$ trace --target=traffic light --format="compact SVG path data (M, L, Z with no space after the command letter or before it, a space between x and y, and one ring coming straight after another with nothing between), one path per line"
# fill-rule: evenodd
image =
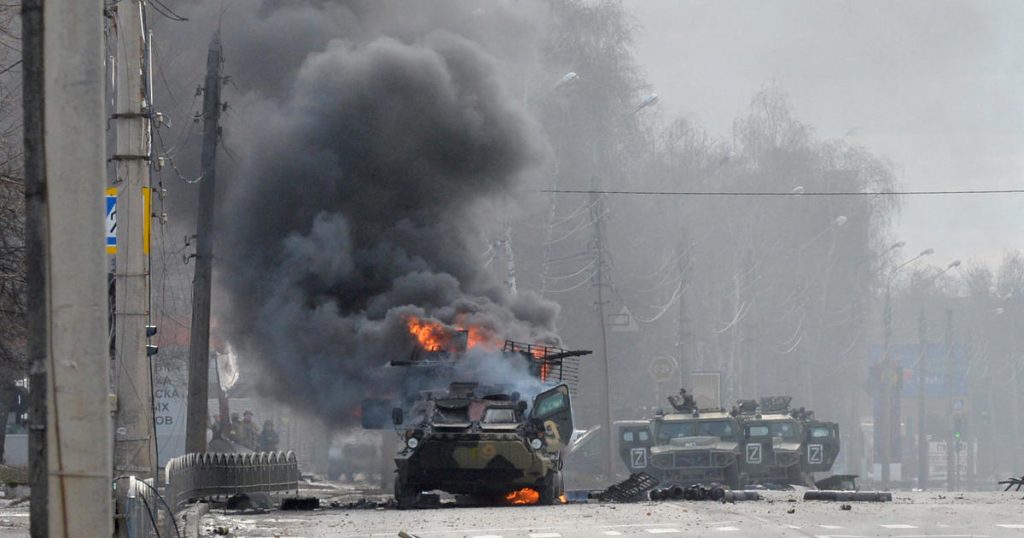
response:
M955 440L959 441L962 437L964 425L964 420L963 416L957 415L954 418L954 422L953 435Z

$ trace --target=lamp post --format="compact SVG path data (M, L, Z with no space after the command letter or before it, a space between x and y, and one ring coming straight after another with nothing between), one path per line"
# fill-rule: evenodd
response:
M895 267L888 276L886 281L885 300L883 316L884 333L883 338L883 366L881 384L881 408L879 430L882 438L875 441L880 443L882 484L883 488L887 488L890 480L891 441L893 428L890 422L892 401L891 403L892 392L897 380L892 379L891 372L886 371L891 365L890 348L892 332L892 315L891 292L892 281L900 270L924 257L934 253L934 249L929 248L922 251L916 256Z
M926 394L927 360L926 356L927 350L927 329L924 306L922 301L918 318L919 338L920 347L916 370L918 398L918 424L917 441L918 487L922 490L927 489L929 476L928 453L928 443L926 435ZM926 283L931 284L948 271L961 265L960 260L955 260L944 269L929 279Z

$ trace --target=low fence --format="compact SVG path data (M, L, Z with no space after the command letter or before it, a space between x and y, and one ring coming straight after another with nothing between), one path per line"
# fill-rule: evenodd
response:
M166 466L167 500L176 511L184 504L193 501L226 497L240 493L250 493L297 492L300 475L295 454L290 452L231 453L191 453L169 460Z
M170 517L154 487L152 479L141 480L133 476L127 476L116 479L118 511L119 516L118 525L126 527L122 535L131 538L158 538L174 531L170 524Z

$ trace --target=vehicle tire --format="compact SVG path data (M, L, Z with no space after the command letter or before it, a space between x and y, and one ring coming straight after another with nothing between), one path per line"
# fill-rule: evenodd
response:
M733 463L726 467L724 471L724 479L725 483L730 489L737 490L741 488L739 473L737 463Z
M804 486L806 481L802 472L799 464L788 467L786 472L787 474L787 483L791 485L795 485Z
M395 477L395 490L394 495L398 509L402 510L414 508L419 496L418 488L408 485L400 473Z
M559 498L564 492L562 473L557 471L551 471L548 474L541 489L538 504L543 505L550 505L559 503Z

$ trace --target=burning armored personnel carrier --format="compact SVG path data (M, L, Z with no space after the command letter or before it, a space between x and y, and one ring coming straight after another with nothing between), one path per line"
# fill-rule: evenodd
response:
M457 382L442 390L425 392L406 416L402 408L396 408L394 420L405 442L395 458L397 469L395 496L400 508L413 506L422 491L436 490L473 496L488 502L507 502L513 504L551 504L563 495L562 475L562 449L568 441L573 426L568 385L560 384L538 395L529 403L518 394L499 387L485 387L475 383Z
M474 355L468 330L445 331L436 327L417 333L421 326L410 323L410 330L419 337L420 344L407 360L392 361L391 366L407 368L406 385L400 399L392 400L391 419L402 441L396 456L395 497L401 509L414 506L421 493L435 490L469 496L486 503L531 504L551 504L563 496L562 476L563 454L573 432L571 401L577 383L578 359L591 351L571 351L555 347L506 341L502 347ZM502 379L498 385L481 383L463 361L478 361L484 358L507 366L517 379ZM364 427L376 427L381 412L379 400L365 400L363 411Z
M813 417L813 412L789 409L790 397L763 398L760 403L752 400L741 401L730 411L719 409L699 409L692 396L683 391L669 398L675 413L656 415L652 420L624 422L619 425L620 455L631 472L643 471L659 479L662 484L685 486L717 482L736 488L752 484L789 484L810 485L813 472L824 472L830 470L839 452L839 433L837 423L817 421Z

